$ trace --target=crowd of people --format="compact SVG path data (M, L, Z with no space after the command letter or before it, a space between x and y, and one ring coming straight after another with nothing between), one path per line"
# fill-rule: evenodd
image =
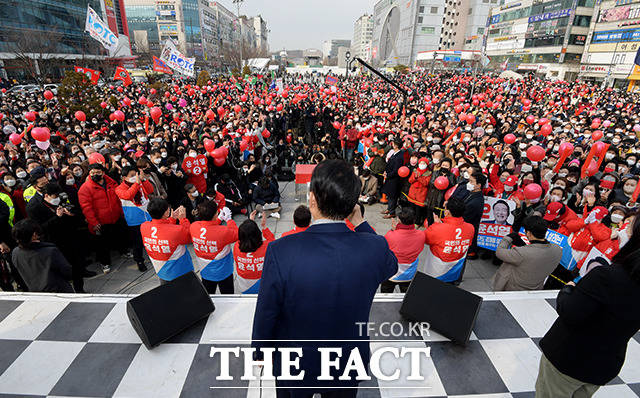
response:
M562 361L552 347L566 340L568 323L582 322L585 311L567 308L583 304L594 317L613 300L598 283L616 283L632 298L638 295L640 238L637 201L640 164L640 102L637 95L584 82L547 81L530 76L515 81L490 74L476 76L416 70L392 76L404 93L376 77L364 74L328 81L321 75L285 75L276 81L269 77L220 76L199 87L193 81L173 80L163 90L136 83L124 87L107 84L94 89L105 98L100 107L81 110L81 98L66 109L51 92L1 95L0 112L2 131L0 157L0 289L9 291L84 292L83 279L97 274L87 266L97 262L99 272L109 273L115 254L132 259L142 273L147 271L146 253L162 284L196 269L209 293L258 293L268 247L277 239L266 226L267 217L280 218L282 181L293 181L296 164L324 164L324 177L311 182L310 208L299 206L293 214L295 228L281 236L303 233L312 223L312 216L343 220L355 232L376 233L361 222L366 207L379 203L392 228L386 235L385 270L366 286L384 292L405 291L419 267L419 258L426 248L423 271L448 283L461 281L468 260L482 257L500 265L493 284L494 290L534 290L560 283L559 319L541 344L546 356L541 365L540 391L557 391L560 376L586 372ZM483 221L505 232L493 250L478 242ZM563 249L547 239L549 230L567 237L575 267L562 267ZM589 392L610 374L579 378L584 382L573 387ZM620 343L632 335L638 319L629 316L619 332ZM353 181L333 159L344 159L357 177ZM586 262L593 247L603 256ZM339 188L331 180L349 181L350 186ZM324 193L349 191L349 198ZM611 375L620 361L610 359ZM482 219L490 207L493 220ZM593 336L605 333L599 325Z

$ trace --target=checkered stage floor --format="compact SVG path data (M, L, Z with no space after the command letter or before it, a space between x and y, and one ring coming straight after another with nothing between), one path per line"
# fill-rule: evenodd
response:
M216 311L206 320L166 343L150 351L144 347L128 322L125 311L126 296L60 296L41 294L0 294L0 397L32 396L115 397L275 397L273 383L263 382L261 393L256 382L217 382L219 360L208 357L211 345L248 345L255 303L255 297L214 297ZM431 346L431 358L423 358L421 367L428 378L423 382L395 382L373 381L361 384L359 397L424 397L428 396L509 397L532 397L541 353L536 345L555 319L555 292L482 294L484 299L471 340L467 347L461 347L434 333L412 341L378 342L374 336L370 345ZM596 397L626 398L640 396L640 336L636 335L629 345L626 362L619 376L611 384L600 389ZM399 294L386 297L376 296L371 315L371 322L401 321L398 311L401 301ZM239 378L243 370L242 362L231 360L231 374ZM408 359L382 365L399 366L405 376L409 369ZM210 388L215 387L239 386L233 389Z

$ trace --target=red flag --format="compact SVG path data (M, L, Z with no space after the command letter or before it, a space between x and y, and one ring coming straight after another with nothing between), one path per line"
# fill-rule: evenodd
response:
M128 71L123 67L119 66L116 69L115 73L114 80L122 80L124 84L125 87L132 84L133 82L129 75Z
M168 74L173 74L172 70L160 59L154 56L153 57L153 70L159 72L165 73Z
M100 72L98 71L87 68L76 66L74 68L75 72L85 74L86 77L90 79L92 84L96 85L100 76Z

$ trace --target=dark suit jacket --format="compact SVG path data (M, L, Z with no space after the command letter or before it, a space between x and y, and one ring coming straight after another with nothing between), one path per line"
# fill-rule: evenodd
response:
M336 382L341 372L334 373L336 381L331 382L315 380L320 373L320 357L317 348L321 346L342 348L341 369L346 362L352 349L357 347L365 364L369 362L369 342L365 326L362 326L363 336L359 332L358 322L368 322L373 297L379 285L397 272L397 259L390 250L384 237L377 235L365 221L353 232L343 223L317 224L302 232L279 239L269 244L266 254L253 326L253 347L275 347L290 346L303 348L303 355L300 361L300 368L305 370L304 381L278 381L278 385L316 387L355 385L357 382ZM274 362L274 373L279 374L280 360L276 354ZM296 340L292 342L260 342L256 340ZM336 342L313 342L300 340L339 340ZM362 340L356 342L343 340Z
M558 370L566 375L586 383L604 385L617 376L624 362L629 340L637 333L640 327L640 287L620 265L615 265L596 267L577 283L576 287L566 286L559 292L556 303L556 307L559 317L539 343L543 353Z

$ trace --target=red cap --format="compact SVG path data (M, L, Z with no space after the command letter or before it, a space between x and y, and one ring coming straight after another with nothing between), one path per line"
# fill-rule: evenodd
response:
M425 162L423 163L429 164L429 162L427 158L423 157L419 159L418 163Z
M504 183L504 185L513 186L517 185L518 177L514 175L510 175Z
M608 210L605 207L601 206L597 206L591 211L595 213L596 220L600 221L608 214Z
M552 221L556 219L564 205L560 202L552 202L547 206L545 214L543 218L548 221Z

